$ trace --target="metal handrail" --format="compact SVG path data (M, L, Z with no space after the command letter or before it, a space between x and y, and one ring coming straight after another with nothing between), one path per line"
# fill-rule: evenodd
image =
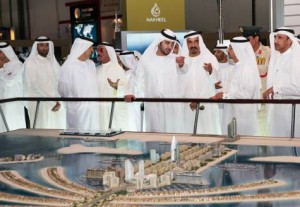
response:
M133 102L187 102L187 103L191 102L212 103L222 103L243 104L268 103L271 104L300 104L300 99L272 99L268 100L262 99L226 99L216 100L210 99L188 98L137 98L132 101ZM83 101L106 101L125 102L123 98L83 98L85 97L79 98L64 98L56 97L58 98L50 97L52 98L38 97L15 97L17 98L2 99L0 100L0 104L2 103L18 101L68 101L72 102Z
M208 99L186 98L136 98L131 102L182 102L189 103L194 102L198 103L195 118L194 129L193 133L196 134L197 126L197 122L199 114L199 103L219 103L242 104L259 104L263 103L272 104L292 104L292 109L291 138L294 138L295 128L295 122L296 104L300 104L300 99L282 99L278 100L274 99L270 100L258 99L224 99L218 100ZM51 97L52 98L38 97L18 97L14 98L4 99L0 100L0 104L3 103L18 101L38 101L36 108L35 118L34 123L35 128L36 119L38 111L40 101L64 101L68 102L89 101L105 102L109 101L112 102L111 112L110 116L109 127L111 128L113 116L115 102L124 102L124 98L63 98L59 97L55 98ZM1 113L2 118L6 123L5 117L3 113ZM6 130L9 131L8 125Z

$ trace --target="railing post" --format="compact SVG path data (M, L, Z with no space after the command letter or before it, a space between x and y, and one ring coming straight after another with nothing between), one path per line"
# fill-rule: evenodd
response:
M0 106L0 113L3 121L6 129L8 133L10 131L8 125L3 111L1 105Z
M296 104L292 104L292 109L291 124L291 138L292 140L295 136L295 120L296 108ZM295 147L292 148L293 154L295 156L297 156L297 148Z
M291 124L291 138L294 138L295 134L295 118L296 108L296 104L292 104L292 109Z
M140 131L143 132L143 130L144 126L143 128L144 120L144 103L143 101L140 105L140 111L141 115L140 113L141 117L140 115L141 120L141 124L140 122L141 125L140 124L141 127Z
M39 109L40 101L37 101L37 103L35 113L33 127L34 130L36 126L37 116L38 118L38 113Z
M195 116L194 126L193 135L196 135L197 133L198 118L199 114L200 106L199 108L200 103L197 103L196 111Z
M115 103L115 101L112 101L111 109L110 116L109 124L108 129L111 129L112 125L114 111Z

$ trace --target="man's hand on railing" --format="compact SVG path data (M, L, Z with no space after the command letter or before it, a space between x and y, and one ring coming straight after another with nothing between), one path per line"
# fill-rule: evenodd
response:
M61 106L59 102L56 102L55 106L53 107L51 111L56 112L57 110L58 112Z
M223 98L223 94L225 93L222 92L217 93L215 96L210 97L210 99L217 100L219 100Z
M273 87L272 87L268 89L263 93L263 98L266 99L273 99L274 94Z
M129 95L125 95L124 98L125 102L133 102L131 101L135 100L136 97L134 95L130 94Z
M199 103L194 102L193 101L190 105L191 110L193 111L197 109L197 104Z

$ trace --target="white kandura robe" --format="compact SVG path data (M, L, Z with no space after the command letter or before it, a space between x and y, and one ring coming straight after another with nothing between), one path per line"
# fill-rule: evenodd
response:
M125 72L119 64L118 64L111 61L101 65L97 67L97 73L99 88L99 94L101 98L120 98L124 97L124 91L127 83L126 79ZM127 104L123 102L115 102L114 112L113 116L113 120L111 128L117 130L121 129L124 131L128 130L127 108ZM101 124L101 129L108 129L110 117L112 102L100 102ZM112 82L116 82L119 78L118 88L116 91L108 82L108 78L110 78Z
M17 61L11 61L4 64L3 68L0 69L0 99L3 99L19 97L23 97L23 88L22 75L24 70L22 62ZM16 102L12 102L1 104L2 109L7 123L9 128L9 130L13 130L22 128L26 128L24 112L24 102L20 101ZM4 123L0 116L0 132L6 131Z
M237 62L231 73L228 81L227 92L223 94L223 99L258 99L259 95L260 86L257 71L250 67ZM257 135L258 131L258 119L257 121L258 105L256 104L225 104L222 124L222 131L225 135L227 132L227 126L229 122L231 122L233 117L235 117L237 121L237 133L241 135Z
M220 89L221 91L226 90L224 91L228 90L226 88L228 84L228 82L229 76L232 71L234 67L234 65L228 62L224 63L219 63L218 80L216 81L221 81L221 84L222 88Z
M206 56L201 55L194 57L186 57L185 61L188 66L188 73L180 75L181 81L180 86L184 87L183 92L183 97L188 98L210 98L216 94L215 85L217 75L217 71L218 63L214 56ZM200 107L202 105L206 106L204 110L199 110L199 115L198 119L197 132L199 134L221 134L221 129L220 125L219 112L218 104L204 103L200 103ZM193 112L190 107L190 103L186 103L184 106L184 114L185 132L192 133L194 129L195 113L195 109ZM203 68L204 63L212 63L213 71L211 75Z
M300 94L296 95L297 93L296 85L293 84L292 75L293 74L292 70L292 53L291 48L282 54L278 54L278 58L274 68L277 70L272 71L273 76L272 77L272 83L273 89L275 93L274 95L274 99L300 99ZM269 136L281 136L290 137L291 133L291 126L292 104L268 104L268 122L267 127L268 125ZM299 105L296 105L295 128L295 137L300 137L300 129L299 125L300 121L300 112Z
M59 92L62 97L85 98L99 98L99 93L97 79L97 75L95 66L94 62L90 60L82 61L77 59L70 61L67 60L63 66L59 80ZM86 131L89 130L100 130L100 115L99 102L67 102L67 129L73 129Z
M54 67L50 59L38 55L33 58L28 58L24 64L25 68L24 74L25 96L28 97L60 97L58 90L58 84L59 68ZM53 112L52 109L57 102L41 101L39 107L37 119L35 128L51 128L64 129L66 125L65 121L66 117L66 112L64 104L60 102L61 106L59 111ZM28 112L29 114L31 127L33 127L35 115L36 107L36 102L31 101L27 103L28 107Z
M141 108L143 103L141 102L134 102L130 103L127 103L128 119L128 131L144 131L145 129L145 117L144 119L142 113L144 113ZM130 69L126 71L125 72L125 73L127 84L132 74L135 69ZM136 87L135 90L134 94L139 94L136 96L140 97L143 97L143 90L140 88ZM142 122L143 120L143 124Z
M129 82L127 94L134 94L134 86L136 82L139 87L144 89L144 96L148 98L179 98L178 83L178 70L181 70L176 67L175 55L171 54L168 56L159 56L155 55L148 59L142 57L136 69L133 73L131 77ZM172 133L180 131L180 128L182 124L182 120L179 120L179 114L182 112L178 103L157 103L145 102L145 115L146 131L153 132L172 132Z
M222 88L221 88L216 91L227 91L228 82L229 74L232 72L234 65L228 62L228 61L225 63L219 63L219 67L217 83L219 81L222 83L220 84ZM223 113L224 107L224 103L219 103L219 109L221 125L222 127ZM222 130L222 134L224 133Z

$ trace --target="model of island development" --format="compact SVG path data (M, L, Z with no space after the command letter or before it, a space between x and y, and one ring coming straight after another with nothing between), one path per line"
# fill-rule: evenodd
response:
M279 204L279 206L300 206L300 188L299 168L300 159L294 153L300 145L300 140L285 138L249 137L237 136L233 131L227 137L219 136L193 136L189 134L172 134L124 132L112 137L61 135L60 130L18 130L1 134L2 144L0 162L0 205L15 206L119 206L188 206L192 205L221 206L258 206L258 204Z

